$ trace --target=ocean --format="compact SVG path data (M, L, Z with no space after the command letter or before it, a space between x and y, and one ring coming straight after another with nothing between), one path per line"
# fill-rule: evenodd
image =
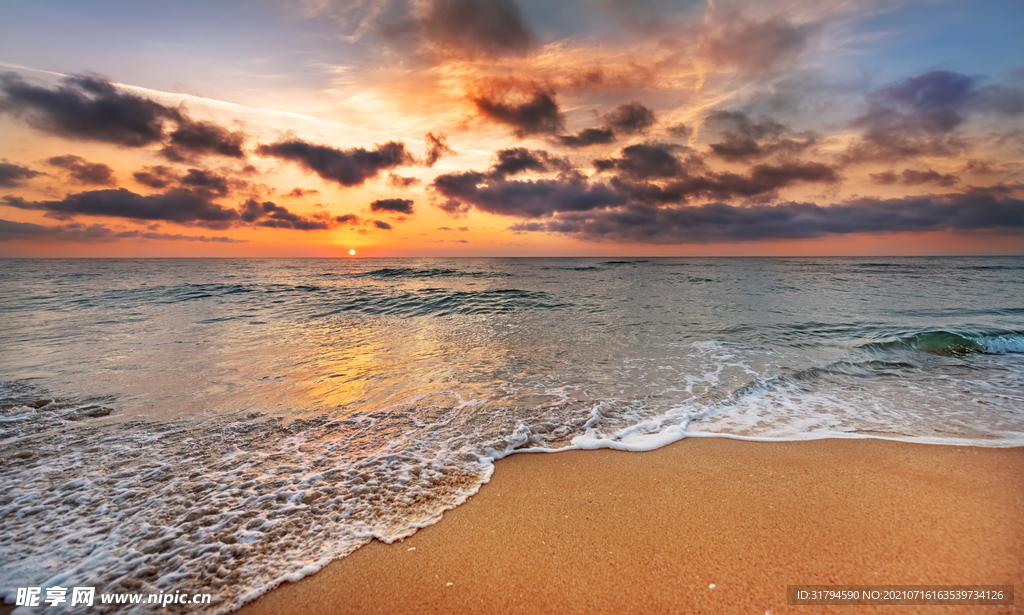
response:
M224 612L288 580L300 579L375 538L390 542L406 537L469 498L493 474L493 461L513 453L602 448L645 451L691 436L783 441L823 438L883 438L940 445L1024 446L1024 257L941 258L74 259L0 260L0 594L13 603L18 587L93 586L99 592L210 592L209 612ZM150 611L145 604L122 607L127 612Z

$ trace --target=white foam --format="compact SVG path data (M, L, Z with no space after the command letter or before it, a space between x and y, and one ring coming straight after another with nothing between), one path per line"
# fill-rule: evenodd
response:
M1024 336L1010 334L994 337L982 338L977 341L982 347L986 353L995 354L1018 353L1024 353Z
M851 359L831 370L787 357L800 368L782 368L774 351L721 342L664 345L647 357L624 357L614 369L616 379L598 397L571 371L525 382L512 380L483 387L451 387L405 399L390 394L381 408L333 419L328 416L285 423L258 416L232 422L137 423L120 428L87 427L7 444L7 453L28 455L21 465L0 468L7 491L0 499L0 547L21 549L20 556L0 562L1 591L8 596L19 586L55 584L92 585L107 591L151 592L193 586L216 596L211 612L226 612L287 580L297 580L375 538L391 543L437 521L443 512L462 503L493 475L495 461L512 454L601 449L649 451L688 437L719 437L766 442L835 438L878 438L939 444L1024 446L1023 371L1012 354L975 355L970 361L992 362L992 369L964 368L960 358L933 358L929 368L879 375ZM989 380L972 380L982 372ZM30 414L19 409L11 417Z

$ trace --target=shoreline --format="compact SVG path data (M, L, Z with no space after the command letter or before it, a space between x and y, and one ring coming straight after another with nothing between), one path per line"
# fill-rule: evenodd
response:
M1017 595L1024 586L1024 448L992 448L909 443L877 439L838 439L767 443L718 438L688 438L655 450L639 453L606 450L512 455L497 462L491 481L465 503L445 513L443 520L391 545L375 541L297 582L283 584L234 612L247 615L293 612L344 613L432 612L741 612L750 613L893 612L1024 612L1024 597L1016 595L1014 606L786 606L786 584L938 585L957 584L1016 585Z

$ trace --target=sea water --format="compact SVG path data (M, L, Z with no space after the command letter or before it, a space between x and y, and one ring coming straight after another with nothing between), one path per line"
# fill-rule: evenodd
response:
M18 587L93 586L98 593L187 591L213 594L209 612L224 612L283 582L301 578L375 538L390 542L408 536L475 493L493 472L493 461L511 453L603 448L644 451L687 437L726 437L765 441L873 437L925 443L1004 447L1024 445L1024 258L995 258L249 259L3 260L0 275L0 593L11 602Z

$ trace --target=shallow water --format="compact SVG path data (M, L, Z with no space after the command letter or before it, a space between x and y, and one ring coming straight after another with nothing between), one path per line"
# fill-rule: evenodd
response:
M516 451L608 447L644 451L690 435L775 440L833 437L882 437L922 442L992 446L1024 446L1024 258L774 259L593 259L87 260L6 260L0 275L0 470L6 490L0 497L0 587L7 597L23 586L92 585L100 592L182 590L213 593L212 611L223 611L287 579L299 578L374 538L395 540L433 522L488 480L494 459Z

